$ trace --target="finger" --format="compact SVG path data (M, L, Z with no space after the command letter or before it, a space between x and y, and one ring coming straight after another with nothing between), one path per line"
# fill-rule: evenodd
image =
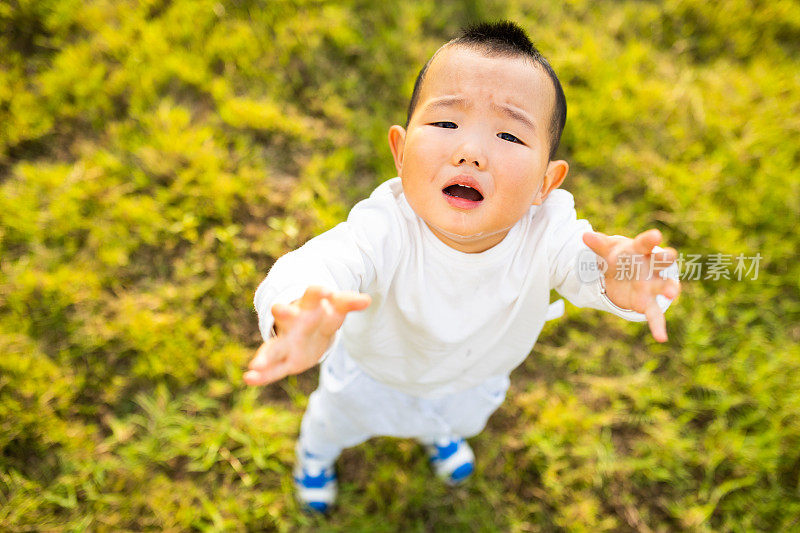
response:
M587 232L583 234L583 242L593 251L598 255L604 258L607 258L615 241L608 236L600 232Z
M680 293L680 285L678 281L673 279L665 279L655 278L648 281L645 289L650 297L654 297L657 295L661 295L673 301Z
M633 243L634 253L647 254L651 253L652 249L662 241L662 235L660 231L656 229L652 229L641 233L634 238Z
M291 304L276 303L272 306L271 311L274 318L275 324L277 326L281 324L285 324L295 319L299 314L300 310L297 305Z
M364 309L369 306L371 302L371 298L369 295L361 293L348 291L341 291L333 294L331 300L332 303L335 310L340 313L348 313L352 311L359 311Z
M645 310L645 315L647 319L650 330L655 340L659 342L666 342L668 339L666 331L666 323L664 315L661 309L653 297L648 304Z
M263 343L258 349L255 355L248 365L249 370L254 370L266 368L273 365L282 358L282 354L278 345L274 338L268 341Z
M274 338L269 341L262 343L249 365L249 369L244 375L244 381L249 385L261 385L277 381L286 375L286 362L285 357L281 357L280 345Z
M257 386L272 383L281 379L287 375L285 365L281 364L282 365L274 365L265 369L257 370L250 370L246 372L243 377L246 384L253 386Z
M274 326L276 333L280 335L283 331L289 330L301 311L298 305L294 304L289 304L277 303L272 306L271 311L274 318Z
M652 258L655 263L654 266L656 271L659 271L669 267L677 258L677 251L673 248L667 248L663 250L652 254Z
M298 302L301 309L307 310L318 307L322 299L330 297L331 293L329 290L319 286L309 286Z
M267 365L267 348L266 350L267 343L262 343L260 347L257 350L255 355L249 363L248 368L252 369L260 367L263 367Z
M296 308L292 305L281 303L275 303L271 308L272 316L277 320L287 320L293 318L297 313Z
M661 294L667 298L671 300L675 300L679 295L681 291L681 287L678 280L671 279L667 279L662 282L659 290L659 294Z

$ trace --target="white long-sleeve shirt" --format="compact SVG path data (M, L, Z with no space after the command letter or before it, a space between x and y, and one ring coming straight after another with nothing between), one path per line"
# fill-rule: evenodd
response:
M472 387L493 376L508 375L530 352L544 324L551 288L556 290L575 305L608 311L629 320L644 321L644 315L615 307L603 293L598 277L578 271L578 262L597 257L582 241L583 233L592 229L586 220L577 220L571 193L555 189L541 206L532 206L499 244L481 253L462 253L441 242L407 204L399 177L385 182L352 209L346 221L278 259L256 291L255 302L261 333L266 340L274 323L270 308L275 302L287 303L299 298L311 284L335 290L351 290L370 294L373 303L364 311L349 313L331 349L344 349L365 373L378 381L415 396L438 397ZM665 310L670 301L661 298L661 307Z

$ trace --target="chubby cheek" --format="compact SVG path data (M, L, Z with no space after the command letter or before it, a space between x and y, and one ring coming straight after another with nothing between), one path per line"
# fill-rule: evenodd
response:
M436 156L436 151L432 150L424 135L417 134L407 137L404 149L404 157L400 174L406 198L416 212L424 217L436 199L431 188L431 184L437 173L437 166L434 160Z
M503 207L496 211L498 226L503 227L513 226L519 219L523 217L530 207L532 202L526 195L520 194L505 194L503 198L496 204Z
M520 169L526 167L522 165L516 168L510 166L499 171L506 180L502 187L502 192L500 195L500 204L506 206L505 212L510 216L522 216L530 207L535 199L537 192L542 181L541 177L537 176L536 170L532 169L528 172L520 172Z
M417 130L412 137L408 137L405 148L403 168L404 172L413 172L417 179L433 180L443 162L448 160L446 141L432 132L428 132Z

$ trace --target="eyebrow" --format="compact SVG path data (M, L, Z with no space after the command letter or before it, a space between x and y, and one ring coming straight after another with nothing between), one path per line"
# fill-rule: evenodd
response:
M513 106L505 104L500 105L492 103L492 108L499 111L512 119L522 123L535 132L536 128L533 122L524 111Z
M498 104L492 103L491 106L494 110L512 119L521 123L532 130L536 130L536 126L526 113L520 109L507 104ZM436 99L425 107L429 110L434 110L442 108L456 107L463 108L469 107L469 103L465 98L458 96L445 96Z

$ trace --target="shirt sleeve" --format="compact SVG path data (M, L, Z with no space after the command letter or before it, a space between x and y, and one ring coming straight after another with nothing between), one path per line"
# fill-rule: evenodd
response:
M542 206L547 222L550 286L578 307L588 307L612 313L627 320L641 322L647 320L644 314L619 307L612 302L605 293L602 274L598 267L598 256L583 242L582 237L585 232L592 231L592 227L586 220L577 218L572 195L566 191L554 190ZM661 278L678 279L678 266L674 263L660 273ZM658 294L656 300L662 311L666 311L672 300ZM655 251L662 250L656 246Z
M277 303L289 303L300 298L309 286L316 285L333 290L345 290L369 292L377 278L377 273L393 269L401 246L397 214L390 197L376 198L371 197L355 206L345 222L310 240L303 246L279 258L256 290L254 304L258 317L259 330L265 340L270 338L274 322L270 307Z

